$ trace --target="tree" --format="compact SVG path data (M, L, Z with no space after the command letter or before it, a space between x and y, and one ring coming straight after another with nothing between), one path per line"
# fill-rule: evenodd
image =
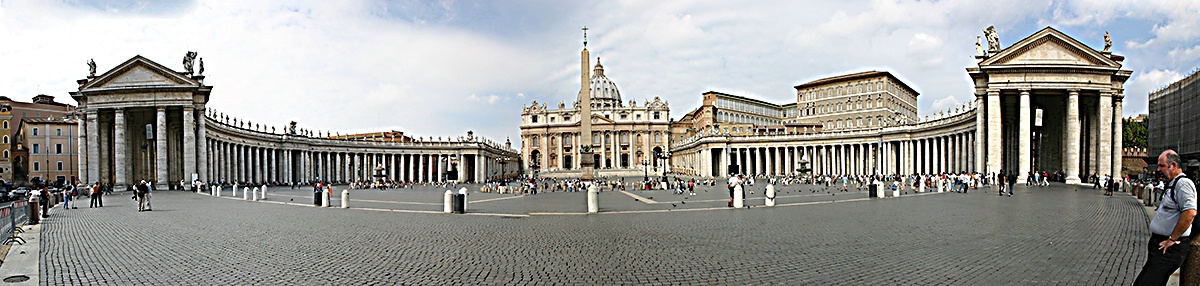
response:
M1123 146L1128 147L1147 148L1147 122L1144 120L1139 122L1130 120L1123 120Z

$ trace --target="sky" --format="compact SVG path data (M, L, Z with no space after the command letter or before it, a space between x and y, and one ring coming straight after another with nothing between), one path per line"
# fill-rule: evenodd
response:
M398 130L415 137L457 137L471 131L500 143L509 137L518 148L521 108L535 101L552 106L575 101L579 85L579 52L583 48L581 27L588 26L588 51L603 62L606 75L619 86L623 100L641 103L658 97L669 102L673 119L699 107L703 91L717 91L782 104L796 102L795 85L829 76L872 70L889 71L919 92L918 113L922 116L973 101L973 87L964 69L974 64L975 40L987 26L995 26L1004 48L1049 25L1096 49L1103 49L1103 33L1111 33L1114 53L1126 56L1124 68L1134 72L1126 83L1124 116L1147 113L1147 93L1195 72L1200 59L1200 1L1171 0L1109 1L588 1L156 1L0 0L0 95L26 102L39 93L51 95L61 102L77 104L67 93L78 89L75 80L87 77L87 60L94 59L100 74L139 54L180 72L186 51L196 51L205 62L205 84L214 87L207 107L242 120L279 127L296 120L300 128L344 133Z

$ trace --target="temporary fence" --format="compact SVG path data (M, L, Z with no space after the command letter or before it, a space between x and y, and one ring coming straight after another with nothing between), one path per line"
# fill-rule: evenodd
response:
M0 207L0 223L5 239L3 244L9 244L13 243L24 244L26 240L16 235L22 232L20 226L29 220L28 202L21 200L13 202L7 206Z

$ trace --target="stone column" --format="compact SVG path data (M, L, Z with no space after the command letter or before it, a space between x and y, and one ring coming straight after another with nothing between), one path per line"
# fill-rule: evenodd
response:
M192 106L183 106L183 147L183 173L183 181L190 181L192 177L192 174L196 173L197 160L196 153L196 130L195 126Z
M1029 89L1021 89L1020 92L1019 128L1018 139L1018 173L1017 184L1024 184L1028 178L1026 174L1030 171L1031 155L1031 106Z
M1063 164L1067 174L1066 184L1080 184L1079 173L1079 161L1080 157L1079 144L1080 132L1079 109L1079 89L1067 89L1067 131L1066 142L1062 142L1067 148L1067 152L1064 156Z
M1112 137L1113 146L1111 150L1115 153L1112 157L1112 167L1113 177L1123 179L1122 174L1123 164L1122 160L1123 156L1123 122L1122 118L1123 106L1123 96L1119 94L1114 97L1114 106L1112 112L1112 121L1113 139Z
M90 134L88 127L88 118L87 113L81 112L77 112L81 118L77 122L77 131L79 135L77 141L77 157L78 159L76 167L78 171L78 179L86 184L90 184L89 179L89 170L95 170L88 168L89 157L88 146L88 137Z
M100 157L101 153L99 148L101 139L98 120L99 115L97 111L93 110L86 111L87 131L89 138L87 141L87 170L93 170L87 173L87 178L88 182L93 184L100 181L102 175L100 171Z
M1001 128L1001 123L1002 119L1001 115L1000 90L988 90L986 112L987 116L986 129L986 145L979 150L986 152L986 161L985 172L991 173L1000 171L1002 164L1002 154L1003 150Z
M126 126L125 118L123 109L119 108L114 110L114 153L114 167L115 179L114 188L127 185L127 177L128 172L127 167L127 145L125 136Z
M168 174L167 127L166 108L161 106L156 108L155 139L156 145L155 152L156 180L155 184L156 188L163 189L169 183Z
M1112 121L1113 94L1106 91L1101 93L1099 103L1099 121L1097 125L1099 126L1099 139L1097 148L1099 152L1097 158L1100 176L1109 175L1113 174L1112 166L1113 150L1112 138L1113 132L1112 127L1115 126Z
M200 170L198 177L203 182L207 182L209 177L208 142L206 134L206 109L200 109L199 111L201 115L199 121L199 126L197 132L199 139L198 143L199 143L197 150L200 150L198 157L202 159L199 163L198 170Z

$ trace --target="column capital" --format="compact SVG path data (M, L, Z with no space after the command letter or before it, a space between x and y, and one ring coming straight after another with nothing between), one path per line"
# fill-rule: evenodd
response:
M1031 90L1030 88L1020 88L1018 90L1021 95L1029 95L1029 94Z
M1065 90L1069 93L1073 93L1077 95L1081 90L1080 88L1069 88Z

